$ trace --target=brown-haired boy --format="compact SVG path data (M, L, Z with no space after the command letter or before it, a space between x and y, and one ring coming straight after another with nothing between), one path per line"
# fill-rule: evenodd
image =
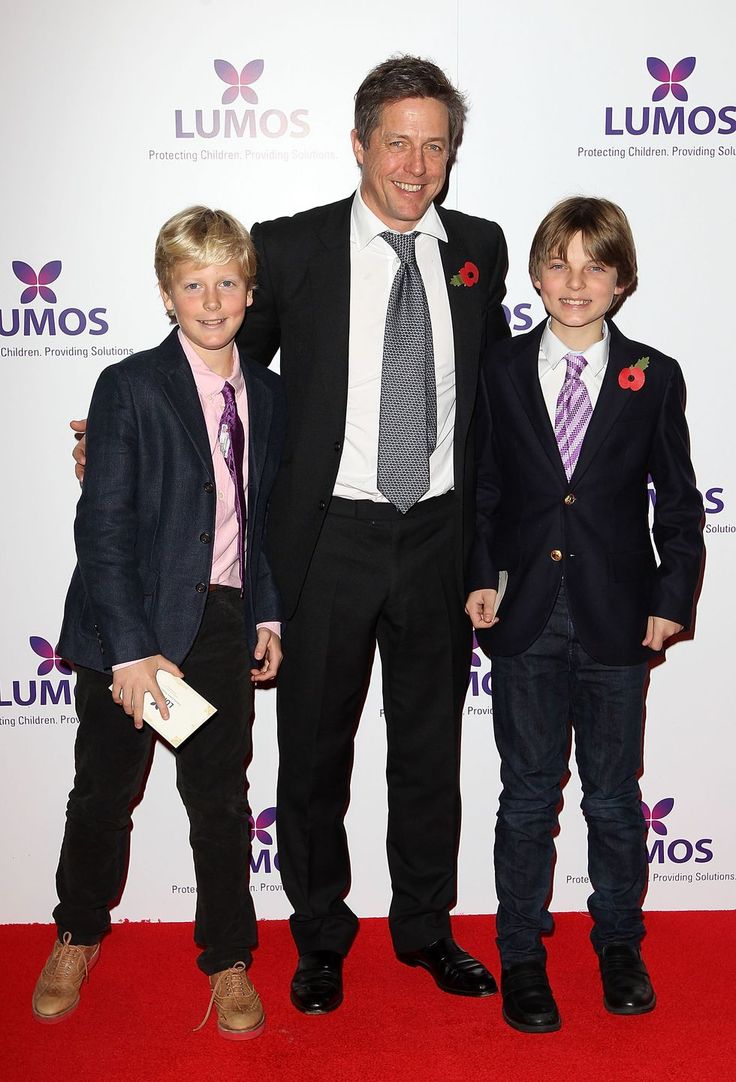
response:
M216 707L218 712L176 751L177 786L188 814L198 896L194 939L203 948L197 964L209 978L221 1035L233 1039L253 1038L263 1030L264 1011L246 972L256 940L256 922L249 886L249 828L244 765L251 751L252 682L273 678L280 663L280 601L262 546L268 497L279 462L285 419L279 377L239 355L233 341L252 299L256 254L247 231L227 213L197 206L177 214L162 227L156 244L155 265L165 309L178 325L159 346L103 370L94 391L88 424L90 458L74 527L78 562L67 596L59 652L76 664L78 729L75 751L76 770L57 875L57 941L33 991L33 1015L43 1023L61 1022L78 1006L80 985L99 956L99 942L110 928L110 907L122 890L126 870L131 805L143 783L154 733L142 721L143 694L152 694L164 718L169 714L155 674L161 669L181 676Z
M689 623L702 560L702 505L689 456L682 373L677 362L651 347L627 339L607 317L636 286L636 254L629 226L621 209L606 200L577 197L560 202L541 223L531 248L530 273L550 317L529 333L495 346L482 372L477 421L477 522L466 606L482 648L493 660L494 731L501 758L502 791L496 833L495 858L504 1019L523 1032L549 1032L560 1027L560 1017L547 979L542 935L553 930L547 904L552 875L557 814L569 751L569 727L572 722L587 825L593 945L599 957L605 1008L620 1015L651 1011L656 999L639 950L644 931L641 906L647 875L645 832L639 795L644 687L651 654ZM657 490L653 532L659 563L655 560L648 523L648 474ZM499 606L500 583L507 585Z

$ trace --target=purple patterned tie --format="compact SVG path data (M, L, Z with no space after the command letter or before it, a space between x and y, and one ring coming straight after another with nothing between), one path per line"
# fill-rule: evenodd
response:
M235 506L238 525L238 552L242 594L245 582L244 550L246 515L246 510L243 480L243 463L245 447L245 439L243 426L237 411L234 388L229 382L225 382L221 392L226 403L220 422L220 444L235 490Z
M564 468L569 481L577 463L589 420L592 414L592 407L587 388L580 378L581 374L587 363L583 355L568 352L563 359L567 362L566 375L556 403L555 424L555 435Z

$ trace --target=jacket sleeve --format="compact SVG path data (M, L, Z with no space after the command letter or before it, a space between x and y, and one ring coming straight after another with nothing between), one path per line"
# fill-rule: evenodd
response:
M262 364L269 366L280 346L281 331L276 298L270 272L267 244L263 226L256 222L251 232L257 255L256 286L254 292L253 304L247 311L245 319L237 339L238 346L245 355Z
M685 387L680 367L673 361L674 367L665 392L650 457L650 470L656 493L654 513L653 535L660 562L651 604L651 614L688 626L690 622L703 559L703 524L704 514L702 498L696 487L695 478L690 456L688 428L685 417Z
M276 376L272 374L273 388L273 415L268 438L267 459L270 467L264 474L259 499L266 507L263 532L260 542L258 566L255 582L254 613L256 624L267 622L283 621L282 603L279 591L271 569L266 550L268 538L268 502L282 453L286 424L286 404L282 381Z
M502 486L501 476L494 449L493 423L489 388L490 362L487 358L481 372L476 410L476 502L475 530L468 568L467 592L482 589L497 589L499 574L492 557L493 540L497 514L501 498Z
M74 531L79 569L96 628L103 643L108 664L115 664L159 653L158 643L144 609L144 587L137 568L136 554L138 485L143 483L139 476L138 453L139 425L128 380L120 367L114 365L102 372L95 387L89 413L87 433L88 456L83 489L77 508Z

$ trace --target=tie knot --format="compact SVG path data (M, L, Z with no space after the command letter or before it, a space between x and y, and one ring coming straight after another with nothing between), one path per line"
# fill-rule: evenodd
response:
M566 379L579 379L583 371L587 364L586 358L582 354L567 353L564 358L567 364L566 373Z
M415 253L415 241L417 234L416 232L406 233L395 233L386 231L381 234L382 238L394 249L402 264L413 264L416 262Z
M224 384L221 392L224 398L226 406L233 406L235 402L235 391L232 385L227 380Z

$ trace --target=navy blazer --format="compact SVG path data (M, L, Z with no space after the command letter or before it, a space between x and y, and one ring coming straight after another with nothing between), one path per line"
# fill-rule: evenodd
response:
M488 356L481 375L477 423L477 493L476 530L468 582L469 590L497 587L499 570L508 570L508 588L499 608L499 624L476 632L480 646L489 654L514 655L526 650L540 634L550 614L563 576L572 618L581 644L597 661L611 665L634 664L651 657L652 651L641 645L650 614L688 626L701 570L703 506L690 460L683 377L678 363L651 347L628 339L610 322L610 352L601 388L572 478L567 480L539 381L538 357L544 322L527 334L499 344ZM648 355L644 385L636 393L619 385L620 371ZM649 526L648 474L656 490L653 532L659 563L655 558Z
M58 652L71 661L99 671L109 671L112 665L160 653L180 665L194 643L203 615L212 564L216 491L211 450L194 377L174 329L160 346L130 357L102 371L95 388L88 418L88 462L74 525L78 561L67 595ZM256 623L281 619L280 600L263 548L268 498L278 466L285 424L285 407L279 377L240 355L248 402L248 501L246 578L243 595L246 631L251 654L256 642Z
M269 539L269 553L284 600L287 619L293 614L325 517L339 467L346 424L351 276L350 243L351 198L255 226L251 233L258 252L258 288L239 338L247 355L267 365L280 349L280 366L290 413L283 459L271 502L272 535ZM464 580L463 558L468 556L473 525L472 502L474 467L471 426L480 359L487 343L510 334L501 304L508 256L501 228L490 221L437 207L449 240L438 243L451 311L455 358L456 404L454 439L454 486L456 491L457 545L448 557L456 562L458 601L462 599ZM467 261L473 261L479 269L478 283L470 288L450 283Z

